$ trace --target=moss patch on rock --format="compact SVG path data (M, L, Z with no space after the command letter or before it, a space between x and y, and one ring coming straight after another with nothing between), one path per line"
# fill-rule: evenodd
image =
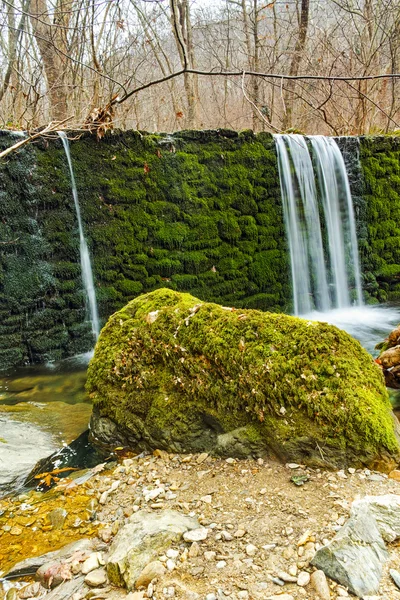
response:
M399 452L387 393L380 370L360 344L344 332L330 325L278 314L263 313L255 310L237 310L201 301L188 294L161 289L137 298L111 317L102 331L89 369L87 386L94 404L92 432L101 442L122 443L137 448L161 448L173 451L206 451L228 455L244 455L268 450L284 459L331 465L370 464L379 458L391 460Z

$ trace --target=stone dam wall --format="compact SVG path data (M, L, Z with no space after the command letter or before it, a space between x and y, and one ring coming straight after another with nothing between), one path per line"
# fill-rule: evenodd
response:
M181 132L173 135L132 132L115 132L99 142L88 134L70 142L71 152L85 232L91 255L100 315L102 321L139 294L162 287L188 292L204 300L240 307L276 311L291 311L290 272L281 201L275 146L271 134L220 130ZM81 276L78 230L68 167L60 139L43 139L4 159L0 165L0 371L31 362L47 362L87 351L93 344ZM371 302L400 299L400 137L339 138L349 173L356 213L365 296ZM10 132L0 132L0 151L17 141Z

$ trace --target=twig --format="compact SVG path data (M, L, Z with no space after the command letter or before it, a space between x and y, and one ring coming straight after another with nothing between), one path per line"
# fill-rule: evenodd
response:
M0 153L0 159L3 159L11 153L15 151L34 140L40 137L44 136L48 133L60 129L62 125L71 120L74 117L69 117L61 121L54 122L50 122L44 129L40 131L27 136L27 137L13 145L9 147L5 150Z

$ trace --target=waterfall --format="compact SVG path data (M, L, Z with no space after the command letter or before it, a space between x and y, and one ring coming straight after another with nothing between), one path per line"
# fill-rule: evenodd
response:
M342 154L334 139L322 136L280 135L274 135L276 143L282 200L290 255L294 310L295 314L306 314L315 309L324 312L333 308L345 308L351 306L351 289L355 289L355 300L358 306L362 306L362 292L354 212L348 179Z
M70 173L72 191L76 212L78 224L80 243L80 256L82 276L84 286L88 302L92 331L96 342L99 335L100 330L96 296L89 252L83 229L77 190L72 163L68 138L64 132L59 131L58 134L61 138L67 159Z

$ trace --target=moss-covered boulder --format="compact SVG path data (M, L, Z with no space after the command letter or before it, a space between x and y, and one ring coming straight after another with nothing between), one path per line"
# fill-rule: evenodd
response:
M190 295L161 289L136 298L111 317L101 333L88 374L88 389L95 405L91 425L93 438L102 443L126 445L137 449L158 448L174 451L207 451L215 454L243 456L267 451L285 460L340 466L347 464L390 465L398 458L399 448L389 401L381 372L367 352L348 334L328 324L308 321L285 315L227 308L211 303L204 303Z

